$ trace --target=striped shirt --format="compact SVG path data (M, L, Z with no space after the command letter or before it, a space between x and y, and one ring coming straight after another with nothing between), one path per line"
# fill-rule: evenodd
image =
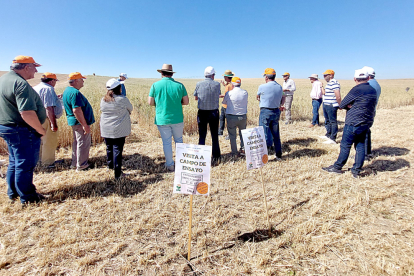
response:
M131 125L130 114L133 110L133 106L127 98L121 95L114 95L114 101L106 102L102 99L100 105L101 111L100 128L101 132L101 136L105 138L120 138L125 137L129 135L131 131Z
M219 108L219 97L221 93L220 83L215 81L210 78L206 78L205 80L197 83L195 89L194 96L198 97L198 108L201 110L215 110Z
M372 125L374 120L376 103L377 103L377 93L375 89L368 83L363 83L357 85L351 89L349 93L345 97L342 101L339 107L347 110L345 124L356 126L364 124ZM351 106L350 108L347 106Z
M61 103L55 92L54 87L46 83L42 82L32 88L39 94L39 95L43 103L45 108L49 107L53 107L55 116L56 118L60 118L62 116L63 112L62 104Z
M333 105L334 107L338 107L339 105L336 99L336 97L334 91L336 90L340 90L340 85L335 79L331 79L326 85L325 90L325 94L323 97L323 103L329 105Z

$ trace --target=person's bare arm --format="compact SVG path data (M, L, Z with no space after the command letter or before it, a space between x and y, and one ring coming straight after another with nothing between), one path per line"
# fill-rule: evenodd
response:
M256 95L256 98L259 102L260 100L260 95Z
M341 102L341 97L340 90L336 89L338 90L334 90L335 96L337 101L340 106Z
M51 124L51 128L52 132L56 132L58 129L56 118L54 111L54 107L52 106L46 108L46 114L49 119L49 120Z
M183 97L181 101L182 105L188 105L189 103L189 99L188 95L187 95Z
M198 96L195 96L195 100L198 101Z
M282 111L285 109L284 106L286 98L286 97L284 94L282 97L281 104L279 109Z
M325 89L321 83L321 89L322 95L325 95Z
M84 130L84 134L90 133L90 126L88 125L87 124L82 110L81 107L78 107L73 109L73 112L76 118L82 126Z
M151 106L155 106L155 99L152 97L148 97L148 104Z
M21 111L20 113L24 121L30 126L34 129L42 136L44 136L46 133L45 129L42 126L35 111L33 110L29 110L27 111Z

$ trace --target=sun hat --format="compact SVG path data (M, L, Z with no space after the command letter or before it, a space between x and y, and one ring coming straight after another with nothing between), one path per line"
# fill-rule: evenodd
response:
M70 73L69 76L69 80L84 79L86 79L86 77L82 76L82 74L78 72L72 72L74 73Z
M211 66L209 66L205 68L204 75L207 76L214 75L216 73L213 67Z
M223 75L223 76L232 77L234 76L234 73L230 70L226 70Z
M335 73L333 70L329 69L327 70L322 74L325 75L334 75Z
M375 71L372 67L364 66L362 69L366 70L368 74L368 75L376 77L375 76Z
M34 61L33 57L20 55L19 56L15 57L13 61L13 63L23 63L34 64L35 67L38 67L42 66Z
M354 78L359 79L364 79L368 78L369 75L366 69L359 69L355 70Z
M120 85L121 84L117 79L113 78L109 80L108 80L106 84L106 86L107 90L111 90Z
M290 73L286 72L281 76L290 76Z
M311 74L311 76L307 78L311 78L318 79L318 75L316 74Z
M46 72L42 74L42 78L45 78L54 79L58 81L56 74L50 73L51 72Z
M272 68L266 68L264 73L263 76L266 75L276 75L276 71Z
M165 72L172 73L176 73L174 72L173 72L173 68L171 64L163 64L163 65L161 69L157 69L157 71L160 73Z
M127 74L125 73L120 73L119 77L125 77L123 78L128 79Z
M240 84L241 83L241 79L238 77L233 77L231 81L233 83L239 83Z

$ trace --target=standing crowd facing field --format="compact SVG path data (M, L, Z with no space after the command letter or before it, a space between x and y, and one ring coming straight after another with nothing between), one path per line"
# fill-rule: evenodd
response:
M33 171L39 159L42 165L54 168L55 152L57 147L58 127L57 120L63 113L61 99L66 115L68 125L72 127L73 137L71 167L79 171L94 168L88 161L91 142L91 125L95 123L94 111L88 100L80 90L84 85L84 77L80 72L69 73L69 85L64 91L63 95L57 95L53 89L58 79L54 73L43 73L41 83L33 88L26 81L33 78L40 64L36 63L32 57L18 56L13 61L10 72L0 77L0 136L6 141L9 151L9 164L7 174L8 196L12 201L20 197L21 204L42 201L45 197L36 192L36 188L33 183ZM309 78L312 85L311 93L313 118L310 127L319 126L319 109L322 104L325 121L326 135L321 137L326 139L325 144L336 144L338 130L337 111L343 109L347 110L344 130L338 160L332 165L322 169L330 173L343 173L342 168L348 159L351 146L356 148L355 163L351 170L354 177L359 177L365 159L370 157L371 149L371 134L370 129L374 121L375 111L381 89L375 78L375 71L368 66L355 71L354 80L356 84L343 100L340 96L340 84L334 78L335 72L329 69L324 72L325 86L319 81L317 74L312 74ZM193 94L198 106L197 118L200 145L204 145L209 127L212 141L212 164L218 164L221 160L219 137L223 132L226 123L230 142L232 156L236 158L245 154L241 131L247 127L247 118L248 92L241 88L243 81L230 70L225 70L224 77L225 94L221 94L221 84L215 80L216 73L214 67L209 66L204 70L205 80L198 82ZM148 98L148 104L155 107L155 123L160 133L166 162L165 166L168 171L174 171L175 167L173 158L172 137L176 143L183 143L184 116L183 107L189 104L189 98L185 86L172 78L175 73L171 64L165 64L158 70L162 79L152 84ZM127 78L126 73L121 73L118 79L110 79L106 84L106 93L100 103L100 130L106 144L108 169L114 170L115 180L125 176L122 170L122 154L126 138L131 132L130 114L134 108L126 96L126 90L124 82ZM263 75L265 83L258 87L256 98L259 102L260 112L258 125L263 127L269 152L274 150L276 161L282 161L282 149L279 124L281 112L286 109L285 124L291 123L291 114L293 98L296 87L288 72L283 74L284 81L282 86L275 81L276 71L272 68L266 68ZM240 149L237 151L237 128L240 136ZM223 98L220 115L219 98Z

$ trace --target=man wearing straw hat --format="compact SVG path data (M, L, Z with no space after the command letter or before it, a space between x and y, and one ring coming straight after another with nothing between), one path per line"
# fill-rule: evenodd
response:
M195 99L198 103L198 108L197 119L199 131L199 145L205 145L208 124L210 126L210 130L212 141L212 154L213 158L212 163L217 164L221 156L218 136L219 120L219 98L221 94L220 86L219 82L214 81L215 71L213 67L209 66L204 70L205 80L197 83L194 93Z
M282 75L284 80L283 85L283 90L285 97L286 98L284 108L285 106L285 123L286 125L290 123L291 123L291 108L293 99L293 95L296 90L295 82L291 79L290 78L290 73L286 72Z
M36 192L36 188L33 182L33 172L39 158L39 153L41 138L46 132L42 125L46 119L46 112L40 97L27 81L33 78L40 64L36 63L32 57L26 56L17 56L13 61L9 72L0 77L0 136L4 139L8 146L9 152L9 162L6 179L8 188L7 193L10 200L15 200L19 197L22 204L29 203L36 203L44 199L44 196Z
M310 93L310 96L312 100L312 110L313 116L311 124L310 123L309 127L319 126L319 109L322 103L322 89L321 91L322 84L318 79L318 75L316 74L311 74L309 78L311 83L312 83L312 89Z
M92 107L87 99L79 90L84 86L84 79L86 79L82 74L78 72L73 73L69 74L69 86L64 90L63 97L63 102L67 117L68 125L72 127L73 132L72 159L71 168L76 168L77 172L89 169L92 167L88 164L90 145L91 147L91 131L90 127L95 121L94 115Z
M222 81L219 82L224 86L225 86L225 90L224 95L220 95L220 98L224 98L225 94L229 91L233 89L233 86L231 81L234 74L231 70L226 70L224 74L223 73L224 78L224 82ZM220 121L219 134L217 135L221 136L223 135L224 127L225 127L226 111L227 105L223 103L222 104L220 115Z
M175 169L173 157L172 142L172 136L174 139L175 143L183 143L183 131L184 127L183 118L184 118L182 105L188 105L189 101L186 89L182 83L175 81L172 77L174 73L173 68L171 64L163 64L162 69L157 70L161 75L162 79L154 83L151 87L148 99L148 104L155 107L156 114L155 117L155 122L162 138L164 155L166 160L165 166L167 170L174 171Z
M55 74L47 72L42 75L41 82L33 88L39 95L44 105L46 112L47 117L43 127L46 131L46 134L42 138L41 152L40 157L42 165L47 166L50 168L54 168L55 158L55 154L58 143L58 130L57 119L61 117L63 113L62 105L58 97L55 92L54 88L58 80Z

